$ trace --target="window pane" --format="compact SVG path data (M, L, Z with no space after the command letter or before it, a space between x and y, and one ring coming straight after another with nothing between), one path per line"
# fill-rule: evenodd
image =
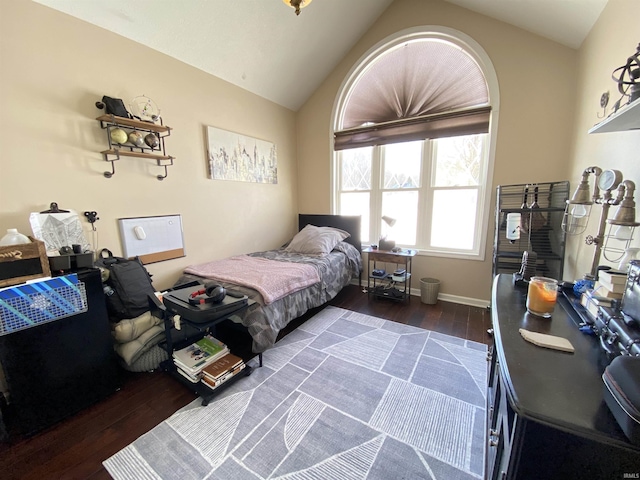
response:
M433 186L437 187L458 186L473 186L479 184L482 171L483 148L486 137L485 134L435 139L435 160L434 164L435 176Z
M345 150L340 153L341 157L341 190L371 190L371 171L373 147L365 147L363 148Z
M381 232L383 236L386 234L390 240L395 240L397 244L412 246L416 245L416 238L418 206L418 191L396 191L394 192L384 192L382 202L382 216L388 216L396 219L395 225L390 227L380 219L381 225Z
M456 189L454 190L434 190L431 235L431 246L450 249L472 250L474 241L478 191L474 189Z
M392 144L384 146L384 189L412 188L416 188L420 186L420 170L422 151L422 140L415 142L411 142Z
M361 242L369 242L369 227L370 223L369 206L370 196L369 192L362 192L360 193L342 193L340 196L340 215L361 215Z

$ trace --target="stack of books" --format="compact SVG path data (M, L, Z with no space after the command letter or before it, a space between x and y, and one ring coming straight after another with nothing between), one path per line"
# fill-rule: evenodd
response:
M230 353L228 347L223 343L210 335L206 336L194 343L184 348L174 351L172 356L178 372L193 383L198 383L203 377L203 369Z
M245 368L245 364L241 358L229 353L204 368L202 372L203 374L202 381L208 386L214 389L237 374Z
M611 271L600 271L598 275L598 280L594 287L594 294L601 297L612 299L622 299L626 285L627 277L627 273L610 270Z

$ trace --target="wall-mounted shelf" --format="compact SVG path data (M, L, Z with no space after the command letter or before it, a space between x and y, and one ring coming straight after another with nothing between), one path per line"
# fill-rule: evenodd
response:
M157 165L164 168L164 175L157 175L157 180L162 180L168 176L167 167L173 165L174 156L166 155L165 149L164 138L171 134L171 127L162 124L158 124L106 114L95 118L100 122L101 128L106 129L109 148L101 152L105 160L111 163L111 171L104 172L104 177L111 178L115 173L115 169L114 162L119 160L123 156L141 158L145 158L155 160ZM128 142L121 144L113 142L111 132L114 128L122 128L128 134L134 131L139 131L142 135L152 133L158 138L158 145L154 147L145 145L141 146L136 146Z
M596 133L615 132L632 130L636 129L640 129L640 97L633 102L623 106L617 111L590 129L587 133Z
M141 152L122 150L117 148L113 149L107 150L101 152L102 154L107 155L117 155L133 157L144 158L152 158L158 160L167 160L173 158L173 157L165 155Z

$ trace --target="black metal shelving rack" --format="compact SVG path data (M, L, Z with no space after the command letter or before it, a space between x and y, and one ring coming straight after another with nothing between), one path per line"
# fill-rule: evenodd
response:
M496 213L496 223L493 254L493 275L518 272L521 266L523 253L527 251L533 251L537 253L536 274L562 280L564 262L566 235L562 229L562 221L566 204L569 197L569 180L555 182L509 185L501 185L497 187ZM506 238L506 227L508 213L520 213L522 218L528 216L531 221L534 214L543 219L535 228L531 228L526 232L521 231L519 240L511 241ZM531 208L537 198L537 206Z
M161 313L164 323L166 339L162 346L166 349L169 359L161 363L160 367L184 385L189 388L202 398L202 406L207 406L210 400L239 379L249 375L253 372L253 366L247 365L249 361L257 356L259 360L259 367L263 366L262 353L252 353L252 338L246 327L228 318L241 313L256 302L249 300L248 304L224 317L204 323L192 322L182 316L180 330L174 329L173 315L162 303L153 301L156 313ZM243 359L245 366L243 370L215 388L211 388L202 381L195 383L191 382L179 373L172 357L173 351L187 346L205 336L206 334L210 334L227 345L231 353Z

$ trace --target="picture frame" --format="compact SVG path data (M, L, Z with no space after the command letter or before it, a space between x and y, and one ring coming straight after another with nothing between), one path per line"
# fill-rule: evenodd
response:
M209 175L211 179L272 184L277 184L277 152L275 143L211 126L207 126L207 136Z

